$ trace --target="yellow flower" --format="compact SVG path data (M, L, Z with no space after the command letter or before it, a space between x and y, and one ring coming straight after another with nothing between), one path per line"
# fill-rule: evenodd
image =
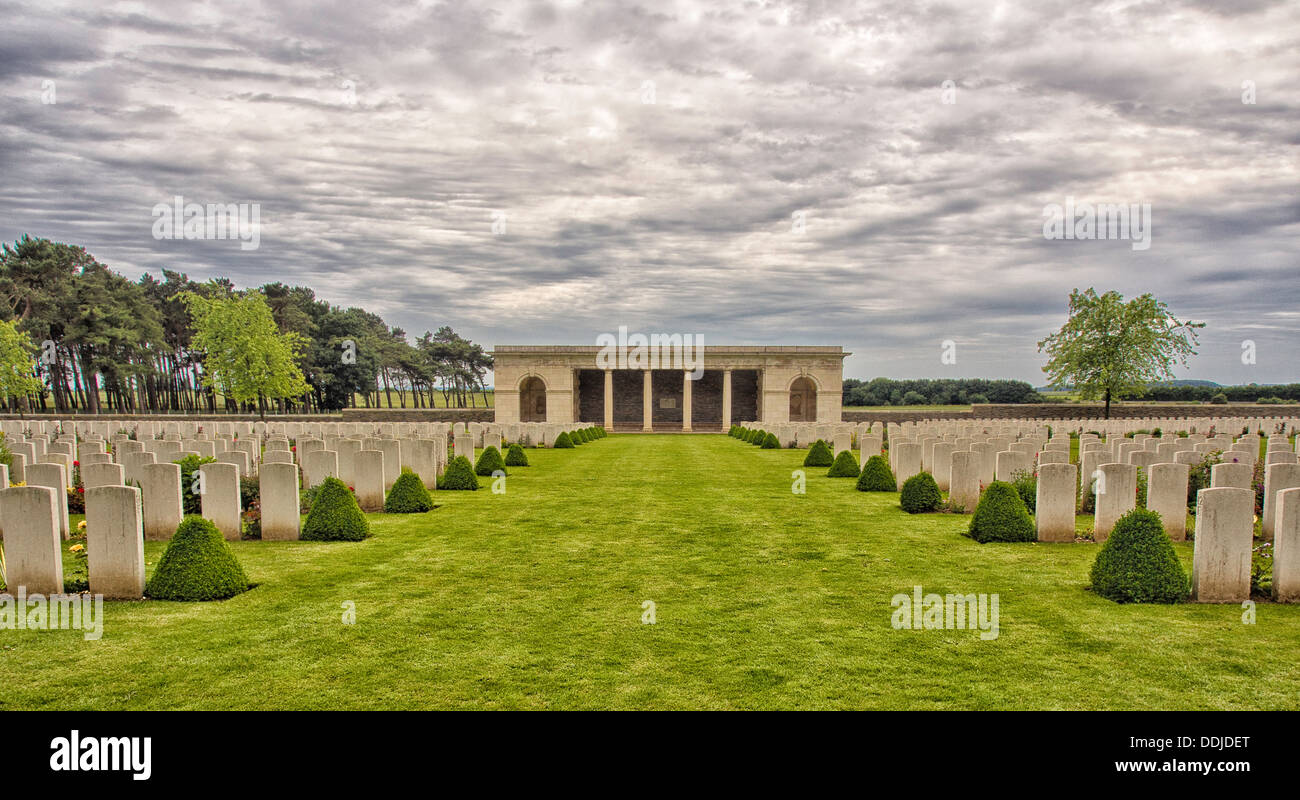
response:
M70 552L80 552L85 549L84 545L80 544L74 544L69 549Z
M80 531L84 531L86 528L86 520L78 521L77 528Z

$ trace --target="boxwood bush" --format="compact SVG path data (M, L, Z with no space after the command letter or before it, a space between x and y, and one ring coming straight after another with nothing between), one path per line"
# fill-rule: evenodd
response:
M1009 542L1036 541L1036 531L1033 520L1015 488L1009 483L1002 481L992 481L985 490L978 503L968 530L968 535L981 543L996 541Z
M896 479L885 456L881 455L876 455L870 457L862 469L856 487L860 491L876 491L893 492L898 490Z
M228 598L248 590L249 586L247 576L229 548L222 535L212 522L199 516L191 515L183 518L146 586L145 594L152 599L179 601L208 601Z
M1185 599L1189 592L1188 578L1156 512L1138 508L1129 512L1118 520L1092 565L1090 576L1093 592L1119 603L1176 603Z
M342 481L333 477L327 477L320 485L312 501L311 509L304 523L301 538L305 540L326 541L359 541L369 536L368 523L354 495Z
M451 460L445 470L443 475L438 484L438 489L451 490L479 490L479 484L473 468L468 459L462 455Z
M575 445L572 439L567 432L561 432L556 438L553 444L553 448L558 449L571 449L575 447Z
M858 478L860 473L856 458L850 450L843 450L835 458L833 463L828 471L827 476L834 478Z
M828 467L833 464L834 458L827 443L823 440L817 439L809 449L802 466L811 467Z
M920 472L907 479L903 484L900 495L900 507L909 514L923 513L936 511L942 503L942 496L936 481L929 472Z
M780 445L779 441L775 435L769 432L765 436L761 446L764 449L780 449Z
M400 475L394 483L385 500L384 509L386 513L424 513L433 509L433 500L427 488L417 474L409 468L403 468Z
M505 463L499 451L493 446L487 446L480 454L474 468L475 475L491 477L495 471L505 472Z
M525 467L530 466L523 448L517 443L510 445L504 460L505 465L509 467Z

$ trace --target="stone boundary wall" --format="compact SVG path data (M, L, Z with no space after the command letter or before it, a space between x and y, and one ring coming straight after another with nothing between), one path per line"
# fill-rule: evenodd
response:
M348 422L479 422L490 423L495 421L495 408L474 408L397 409L346 409L342 412L341 421Z
M493 408L478 408L398 409L346 409L340 413L278 415L267 414L263 421L272 422L488 422L493 422L495 414ZM194 414L174 413L130 415L126 414L75 414L29 413L24 415L12 414L0 414L0 420L62 420L86 422L97 421L117 421L128 422L145 420L158 421L233 422L256 422L264 419L255 414Z
M905 411L886 408L844 407L841 414L841 421L854 423L869 422L885 422L889 423L916 422L928 420L971 420L975 418L969 410L957 411Z
M931 420L1022 419L1102 419L1103 405L1055 403L1051 404L981 404L966 410L941 411L900 409L896 407L844 407L841 416L842 422L917 422ZM435 409L346 409L341 413L306 415L266 415L265 421L289 422L495 422L494 408L439 408ZM1238 416L1263 418L1300 416L1300 405L1212 404L1124 404L1111 407L1111 419ZM254 414L80 414L31 413L26 415L0 414L2 420L138 421L147 419L154 420L213 422L257 422L260 418Z
M844 407L842 414L842 422L902 422L932 420L1015 419L1103 419L1104 405L1097 404L1049 403L1045 404L983 404L971 406L970 410L952 411L898 410L894 407ZM1300 405L1221 404L1112 404L1110 419L1205 417L1300 417Z

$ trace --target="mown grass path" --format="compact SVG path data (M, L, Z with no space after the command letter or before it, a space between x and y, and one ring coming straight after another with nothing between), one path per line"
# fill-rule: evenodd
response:
M908 517L897 508L897 495L858 493L852 480L823 478L824 470L809 470L806 495L790 492L803 451L764 451L721 435L618 435L568 451L528 450L533 467L512 470L506 494L439 492L437 511L414 517L372 515L373 537L363 543L236 543L233 548L258 588L229 601L205 604L107 603L104 639L86 643L79 632L0 631L0 708L154 709L409 708L1293 708L1300 706L1300 607L1259 604L1257 625L1245 625L1240 606L1119 606L1085 591L1096 544L979 545L959 534L970 517L937 514ZM896 631L890 626L891 597L918 584L927 592L999 594L1000 636L988 642L969 630ZM643 601L655 602L657 624L642 624ZM342 625L343 603L356 603L356 625ZM152 571L163 545L149 542L145 553ZM1188 570L1193 549L1176 546Z

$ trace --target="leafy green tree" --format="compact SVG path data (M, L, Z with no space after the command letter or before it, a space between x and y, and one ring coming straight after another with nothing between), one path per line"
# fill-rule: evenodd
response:
M26 236L0 247L0 320L12 320L19 331L41 347L35 374L39 384L34 392L15 396L22 410L33 404L44 412L51 398L56 412L216 411L219 398L217 372L233 373L227 363L197 343L191 296L233 307L250 293L262 295L281 339L263 337L275 353L251 352L266 364L294 363L306 386L301 394L275 396L299 386L263 387L259 392L221 397L227 409L250 410L255 403L263 414L268 403L277 411L337 411L363 400L368 407L388 402L406 407L408 391L416 407L436 406L440 390L452 406L476 404L476 391L487 402L484 378L492 359L483 349L444 326L411 344L402 329L389 326L382 318L361 308L339 308L317 298L310 287L270 283L255 290L238 291L231 280L221 277L201 284L176 271L163 269L161 278L147 274L132 283L102 264L81 247ZM14 398L0 397L0 407L11 408ZM291 344L292 358L281 358L284 344Z
M35 348L27 334L18 330L15 322L0 321L0 395L7 397L17 397L26 400L28 395L39 391L44 384L35 376L36 365L33 355ZM20 403L20 408L24 407L26 403Z
M94 259L82 248L23 235L13 246L5 245L0 253L0 296L6 301L3 310L36 342L58 341L63 337L64 310L73 291L73 283L82 269L94 263ZM74 398L72 386L67 382L77 374L69 368L67 348L56 347L51 362L41 364L41 370L55 396L56 407L61 411L70 409Z
M110 408L129 412L141 407L143 378L153 372L151 349L162 340L162 330L157 312L141 287L96 262L84 267L74 282L74 290L61 309L65 323L61 344L66 347L80 373L86 410L97 414L101 408L100 391L104 390Z
M1043 369L1054 388L1073 387L1085 399L1104 399L1107 419L1112 400L1144 393L1151 383L1174 378L1172 369L1175 364L1186 366L1188 356L1195 355L1196 333L1205 324L1179 320L1172 315L1165 304L1146 293L1125 303L1119 292L1111 291L1100 295L1091 288L1084 292L1073 290L1069 302L1069 318L1060 330L1038 343L1039 352L1046 352L1051 359Z
M161 282L147 273L140 278L139 285L151 304L157 309L163 338L152 355L154 374L146 380L148 407L153 410L215 411L215 399L212 393L203 389L200 379L201 354L194 351L191 345L192 332L188 313L180 297L185 291L199 294L226 293L225 288L193 282L186 274L164 269Z
M307 392L308 387L297 362L305 341L299 334L279 331L263 295L257 292L248 292L230 297L204 297L191 293L182 297L194 325L193 345L204 353L203 382L237 403L258 403L259 415L265 416L265 399L292 398Z

